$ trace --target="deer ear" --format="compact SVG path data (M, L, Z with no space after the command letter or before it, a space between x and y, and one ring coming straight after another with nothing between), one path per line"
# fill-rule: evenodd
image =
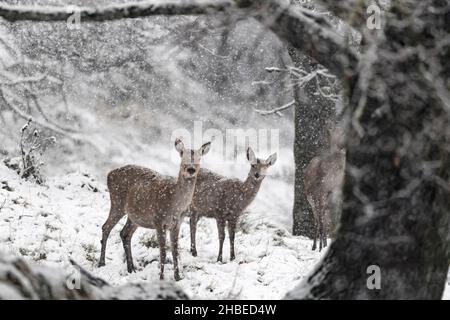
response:
M270 166L274 165L277 159L277 153L275 153L271 155L267 158L266 163Z
M204 144L203 144L200 149L202 155L204 155L208 153L210 149L211 143L212 142L208 142Z
M252 149L250 148L252 147L248 147L246 153L248 161L253 164L256 163L256 157Z
M184 155L183 154L184 148L184 144L180 138L176 138L175 143L175 147L178 152L179 152L180 156Z

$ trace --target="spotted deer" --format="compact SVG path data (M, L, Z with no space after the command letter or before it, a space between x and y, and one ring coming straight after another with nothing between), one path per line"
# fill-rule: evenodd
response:
M112 229L123 216L127 215L127 221L120 234L125 252L128 272L135 272L131 249L131 240L133 235L138 227L156 229L157 238L160 251L160 279L164 279L164 265L166 258L166 231L170 230L170 238L173 261L175 280L180 280L178 264L178 240L179 230L182 218L181 214L186 210L191 203L200 166L200 159L210 150L210 142L206 143L198 150L186 149L180 139L176 139L175 147L181 157L181 161L178 178L162 175L150 169L133 165L125 166L114 170L109 173L107 179L108 188L110 193L111 206L109 215L102 228L101 253L98 267L105 266L105 253L107 240Z
M327 235L334 232L337 224L338 214L341 198L341 191L344 178L345 162L346 152L344 148L344 131L342 125L337 125L331 129L330 124L327 124L330 136L330 148L322 154L313 158L308 165L305 171L304 185L306 197L313 211L315 230L312 250L316 250L316 241L319 236L319 252L322 248L327 246Z
M196 243L196 229L199 218L204 217L214 218L216 220L219 238L219 251L217 261L222 263L222 252L225 235L225 227L227 224L230 242L230 260L235 260L235 251L234 244L236 227L238 219L255 198L266 175L267 169L271 166L275 164L277 157L276 153L269 156L267 160L257 159L251 148L248 148L246 154L248 160L251 164L249 173L245 181L227 178L205 169L200 169L192 203L189 208L190 218L191 248L191 252L193 256L197 256Z

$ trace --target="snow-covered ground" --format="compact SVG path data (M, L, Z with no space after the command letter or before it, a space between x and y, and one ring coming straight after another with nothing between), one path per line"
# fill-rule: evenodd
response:
M68 261L70 257L92 273L115 285L128 282L151 281L158 279L158 269L159 252L153 230L139 229L134 236L132 246L137 273L127 274L119 231L125 221L120 222L112 232L108 242L106 266L101 268L96 267L100 252L101 227L109 212L109 196L104 181L85 171L49 177L44 186L19 179L15 172L0 163L0 251L9 251L23 256L29 260L65 268L69 275L73 270ZM189 224L184 222L180 236L180 254L182 278L179 284L191 298L234 299L280 299L303 279L318 261L323 253L311 252L311 241L305 238L292 236L288 230L292 198L292 182L285 179L283 160L279 160L279 168L263 182L263 187L241 223L236 238L237 260L229 263L229 242L225 241L224 254L225 263L216 263L218 244L215 222L207 219L201 220L198 227L197 238L198 257L194 258L189 252ZM166 159L153 156L149 162L157 169L165 173L175 174L177 167ZM171 256L169 252L169 262L166 266L166 279L173 279ZM235 168L235 175L244 178L247 165L240 165ZM215 167L213 161L207 165L218 171L231 171L229 167ZM450 300L450 282L443 297ZM154 152L161 154L160 149L156 148Z
M74 173L48 179L44 187L29 181L20 180L15 172L0 164L0 198L4 203L0 213L0 250L8 250L32 260L66 268L70 274L68 259L72 258L92 273L113 284L122 284L128 281L148 281L158 279L158 266L159 254L153 230L138 229L133 239L133 253L138 272L129 276L127 272L119 232L124 220L112 231L108 244L106 266L101 268L96 267L100 249L101 227L107 216L109 208L109 197L104 181L99 181L86 173ZM268 187L264 188L247 215L243 218L236 239L237 260L229 263L229 247L227 241L224 247L224 264L216 262L218 243L215 222L206 218L200 221L197 234L198 257L192 257L189 252L189 230L188 223L183 224L180 237L180 251L183 279L178 283L192 298L212 298L279 299L302 279L320 258L320 253L310 251L311 241L303 238L291 236L278 218L269 212L276 213L283 209L283 191L287 185L269 176L265 182ZM173 278L170 255L165 277ZM269 195L275 189L280 196ZM273 186L274 181L279 184Z

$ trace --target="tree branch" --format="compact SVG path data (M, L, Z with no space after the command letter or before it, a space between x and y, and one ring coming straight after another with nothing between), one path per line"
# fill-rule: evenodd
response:
M137 18L155 15L191 15L208 14L227 11L231 9L248 9L252 16L272 30L277 35L288 42L294 47L309 55L336 75L342 77L351 75L356 68L358 60L356 52L351 50L343 37L336 33L332 25L322 15L318 15L303 8L288 5L282 0L235 0L174 2L157 2L149 0L137 3L128 3L99 8L77 7L47 7L13 6L5 4L0 4L0 16L11 22L26 20L33 21L70 21L67 19L74 19L74 12L80 22L116 20L126 18Z
M293 100L288 103L282 106L269 110L263 110L255 109L255 113L256 112L264 116L267 115L276 114L280 116L281 116L281 111L285 110L291 107L295 104L295 100Z
M296 6L290 6L279 0L264 0L264 9L258 12L257 19L271 29L276 35L285 40L293 47L303 52L328 69L335 75L341 78L345 78L353 75L357 68L359 58L357 53L348 45L347 40L336 32L335 29L323 15L319 15L307 9Z
M328 0L320 0L319 2L324 8L343 20L349 25L353 27L357 30L360 30L362 26L366 23L368 16L367 9L372 5L377 5L378 7L382 7L378 3L378 1L370 0L348 0L344 1Z
M96 22L122 19L127 18L137 18L155 15L195 15L206 14L216 12L224 12L233 6L233 1L228 0L214 1L197 1L181 2L171 1L163 2L151 0L149 1L111 5L106 7L95 8L91 7L78 7L74 6L66 7L55 7L49 6L45 7L8 5L9 4L0 4L0 16L11 22L22 21L67 21L75 14L80 18L80 22L96 21Z

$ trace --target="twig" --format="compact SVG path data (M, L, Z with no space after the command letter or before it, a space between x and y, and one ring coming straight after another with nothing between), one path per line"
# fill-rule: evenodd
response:
M256 112L264 116L274 114L276 114L281 117L282 116L281 111L283 111L289 108L295 104L295 100L292 100L292 101L284 105L271 110L261 110L255 109Z
M48 123L44 122L34 119L33 121L38 125L55 133L59 134L63 136L79 142L83 142L90 145L98 150L98 148L92 141L81 136L77 134L72 134L64 130L54 126ZM27 114L16 107L12 104L8 102L4 96L3 91L0 87L0 103L3 104L9 108L20 117L27 120L32 119L31 115Z

